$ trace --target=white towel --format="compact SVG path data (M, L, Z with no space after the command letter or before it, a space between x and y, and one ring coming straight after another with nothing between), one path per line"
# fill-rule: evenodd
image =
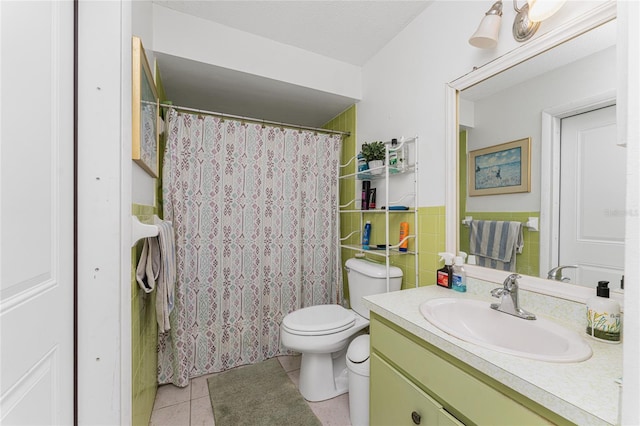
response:
M158 277L156 301L156 310L159 332L167 332L170 328L170 315L174 306L176 273L175 250L175 244L173 228L170 222L164 221L158 224L159 233L157 238L159 246L159 251L161 262L160 273Z
M157 288L156 301L156 315L160 333L170 330L170 315L174 306L176 273L175 248L173 228L170 222L162 221L156 225L159 231L158 236L145 239L140 259L136 269L136 279L141 289L147 294Z
M140 288L146 293L150 293L155 289L160 269L160 262L158 242L157 238L145 238L142 251L136 270L136 280L138 283Z
M516 253L521 253L524 246L523 240L522 223L513 221L477 221L473 220L470 226L470 254L477 256L477 265L490 267L496 269L514 272L516 269Z

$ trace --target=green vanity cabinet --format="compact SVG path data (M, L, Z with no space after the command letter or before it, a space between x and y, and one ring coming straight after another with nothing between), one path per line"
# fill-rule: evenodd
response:
M421 424L421 425L454 426L463 424L451 415L438 403L380 357L374 353L370 359L371 371L376 373L372 377L372 388L370 404L372 409L370 426L406 425Z
M570 424L567 420L460 361L376 314L372 313L370 328L371 339L370 412L371 425L473 425L533 425Z

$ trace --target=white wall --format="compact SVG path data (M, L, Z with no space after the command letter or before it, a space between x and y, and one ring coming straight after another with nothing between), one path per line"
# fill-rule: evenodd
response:
M361 71L359 67L291 46L176 11L153 4L153 50L159 52L225 68L355 99L361 99Z
M541 190L540 185L541 155L541 112L548 108L566 104L616 89L616 51L614 46L607 49L507 89L475 102L475 126L468 130L467 149L471 151L502 143L524 138L531 137L531 193L506 194L497 196L467 197L467 211L480 212L507 211L540 211Z
M363 99L358 106L358 142L376 140L388 140L399 135L411 136L420 135L420 206L440 206L445 204L445 151L444 147L445 127L445 84L520 46L511 36L511 27L515 14L510 2L505 2L498 48L491 50L476 49L468 44L468 38L475 30L484 14L491 7L491 2L471 1L437 1L411 23L363 67ZM549 31L559 24L603 2L569 2L553 17L542 23L536 37Z
M625 249L625 281L630 283L625 290L625 317L624 321L623 384L621 425L640 425L640 406L638 402L640 394L640 363L637 356L640 351L640 281L640 138L640 30L637 24L640 20L640 3L628 1L618 3L620 32L618 39L620 55L618 60L619 72L618 76L625 84L627 91L619 95L619 105L625 106L618 123L625 123L622 135L627 143L628 154L627 169L627 207Z

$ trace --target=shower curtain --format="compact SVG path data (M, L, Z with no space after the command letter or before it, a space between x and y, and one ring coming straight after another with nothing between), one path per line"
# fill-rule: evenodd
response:
M287 352L280 344L279 328L283 317L293 310L312 305L342 302L342 285L337 243L337 175L340 144L340 136L247 123L231 119L180 113L171 109L168 114L168 135L163 164L163 189L164 219L173 222L176 239L177 278L174 310L170 318L170 331L159 335L158 358L158 382L186 386L190 378L264 360Z

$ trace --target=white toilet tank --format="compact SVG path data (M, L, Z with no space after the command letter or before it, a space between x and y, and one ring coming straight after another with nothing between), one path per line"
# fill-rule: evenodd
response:
M362 297L376 294L385 293L387 290L387 277L386 265L362 259L350 258L345 264L348 274L348 284L351 309L363 317L369 319L369 309L365 307L362 301ZM403 276L402 270L394 266L389 266L389 291L396 291L400 290Z

